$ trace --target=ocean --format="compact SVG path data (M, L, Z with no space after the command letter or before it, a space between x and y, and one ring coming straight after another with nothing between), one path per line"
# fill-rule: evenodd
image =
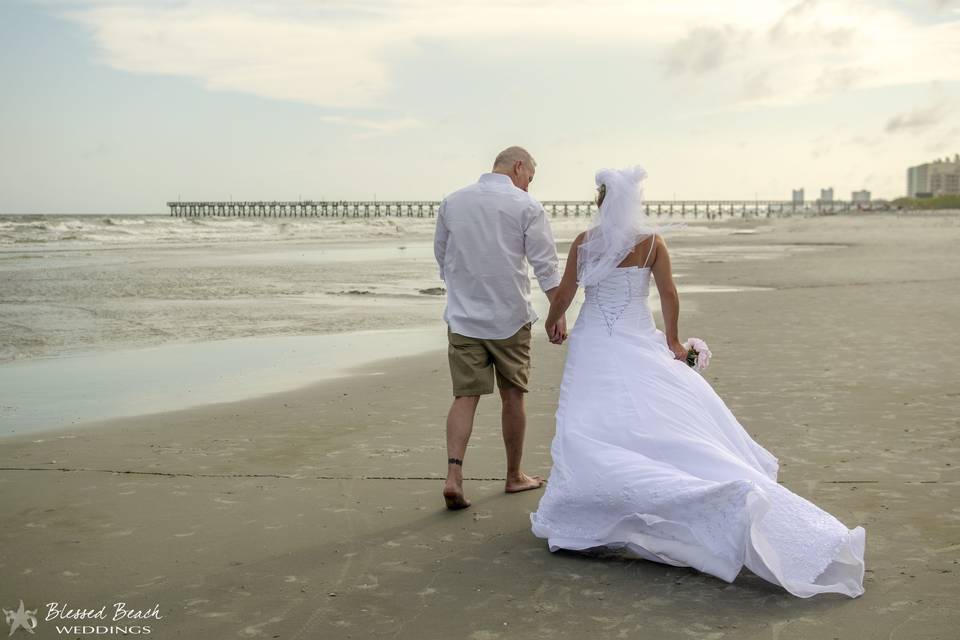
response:
M37 429L284 390L348 371L363 364L447 346L442 318L444 296L433 253L433 218L183 218L164 215L0 215L0 434ZM691 261L717 261L733 255L760 260L783 253L784 245L738 247L736 235L756 232L750 221L730 220L722 223L690 222L673 251L675 276L683 293L710 291L710 286L684 281L683 266ZM589 224L588 217L552 219L551 223L562 260L571 239ZM535 309L545 317L546 300L533 281ZM715 241L731 235L731 242Z

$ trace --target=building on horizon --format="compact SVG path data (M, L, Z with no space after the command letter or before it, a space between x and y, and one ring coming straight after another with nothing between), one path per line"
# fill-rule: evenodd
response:
M910 167L907 171L907 196L913 198L935 197L942 195L960 195L960 154L955 154L954 158L937 159L932 162Z
M820 197L818 202L823 203L832 203L834 197L833 188L832 187L820 190Z
M804 188L792 190L792 203L798 205L804 205Z
M860 190L858 191L853 191L851 194L851 202L856 203L869 203L871 200L871 192L868 190Z

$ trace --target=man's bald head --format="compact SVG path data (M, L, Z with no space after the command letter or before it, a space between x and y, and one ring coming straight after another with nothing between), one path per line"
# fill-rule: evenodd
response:
M526 191L535 174L536 163L531 154L524 148L517 146L511 146L500 152L494 161L493 172L506 175L511 178L515 186Z

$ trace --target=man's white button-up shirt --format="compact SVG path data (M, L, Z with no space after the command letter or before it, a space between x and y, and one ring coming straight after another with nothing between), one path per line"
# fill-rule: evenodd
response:
M475 338L500 339L512 336L525 324L539 319L530 302L531 291L528 264L532 265L541 289L547 291L559 285L561 278L554 240L546 214L541 204L526 192L516 187L507 175L485 172L478 181L447 196L441 203L437 217L434 247L441 278L446 284L447 302L443 317L452 332Z

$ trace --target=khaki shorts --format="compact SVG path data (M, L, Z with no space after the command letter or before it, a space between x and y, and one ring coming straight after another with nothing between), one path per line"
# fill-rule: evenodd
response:
M486 339L469 337L454 333L448 328L448 356L454 396L475 396L493 393L494 376L500 389L516 387L527 393L530 368L531 323L527 323L512 336L504 339Z

